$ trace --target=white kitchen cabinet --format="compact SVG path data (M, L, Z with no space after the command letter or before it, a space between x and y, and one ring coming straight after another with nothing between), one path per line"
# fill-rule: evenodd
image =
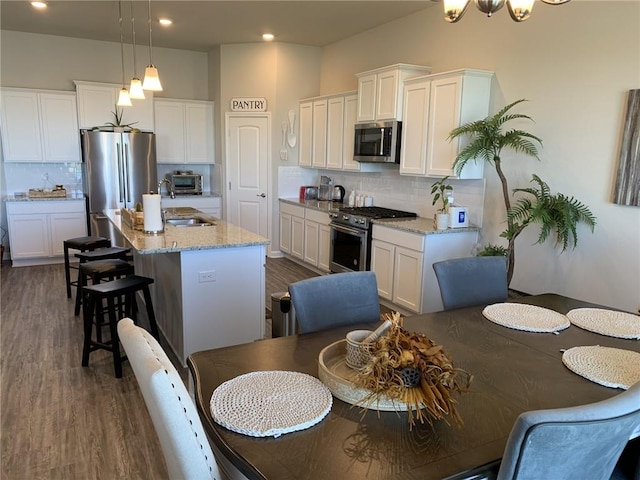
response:
M304 221L305 213L305 207L291 204L284 202L280 202L280 250L298 259L303 260L304 256L304 245L305 241L304 237L305 231Z
M42 201L6 202L9 233L10 249L13 266L27 266L63 262L63 240L87 235L87 223L85 211L85 202L81 200Z
M173 200L172 198L163 196L161 200L161 204L162 208L191 207L196 209L206 214L211 215L217 218L222 218L221 214L222 212L222 201L221 197L190 195L186 195L184 196L177 196Z
M441 300L439 288L432 266L434 262L449 259L470 256L473 247L477 241L477 232L468 230L453 230L446 233L438 233L420 234L375 224L373 228L372 237L372 246L371 269L376 275L380 297L401 308L413 313L424 313L442 310L443 306Z
M326 145L326 168L339 170L343 168L344 131L345 99L344 95L327 99L328 103Z
M403 104L403 81L409 78L430 73L431 67L403 64L393 65L357 74L358 82L357 123L386 120L401 120Z
M81 162L79 134L77 119L75 94L68 92L62 92L22 89L3 88L1 92L2 96L2 139L5 162Z
M330 220L327 213L307 208L305 210L304 235L304 250L303 261L328 273L329 270L330 231L329 224Z
M328 105L328 99L321 99L313 101L313 114L312 163L312 167L317 168L325 168L327 165L327 127Z
M157 159L158 163L186 163L191 164L195 163L214 164L214 106L212 102L204 101L190 101L170 99L156 99L155 104L155 124Z
M299 166L310 167L312 166L313 139L313 101L309 100L300 102L299 109Z
M95 127L105 126L108 122L114 122L114 114L119 93L122 86L118 84L103 83L80 81L74 81L76 86L78 121L80 129L91 129ZM145 99L131 99L132 106L118 107L123 113L122 124L128 124L143 131L155 131L154 120L154 104L153 91L144 91Z
M406 80L404 90L404 107L400 174L432 177L455 176L453 164L458 153L466 144L467 140L460 138L449 142L449 133L455 128L465 123L485 118L488 114L492 78L493 72L465 69ZM472 162L467 163L459 178L464 179L483 178L484 161Z
M372 253L371 268L376 274L378 282L379 295L383 298L390 300L395 304L414 312L420 312L422 304L422 279L423 267L424 235L415 234L406 232L378 232L378 237L386 238L384 240L374 237L372 241Z

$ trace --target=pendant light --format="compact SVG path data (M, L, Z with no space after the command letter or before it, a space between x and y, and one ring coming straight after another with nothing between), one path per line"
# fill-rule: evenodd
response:
M136 75L137 68L136 55L135 27L135 19L133 11L133 0L131 0L131 17L132 31L133 53L133 76L131 80L129 90L129 94L130 98L135 99L144 99L145 97L141 81Z
M153 91L162 91L162 87L160 81L158 71L152 60L152 39L151 16L151 0L148 1L148 18L149 40L149 64L145 70L145 75L143 83L143 89Z
M122 73L122 87L120 90L118 99L117 104L119 106L131 106L132 104L129 95L129 93L125 85L124 55L123 36L122 21L122 17L121 0L120 0L118 6L119 4L119 19L120 35L121 51Z
M507 4L509 13L512 19L517 22L522 22L528 19L532 11L535 0L443 0L445 19L448 23L456 23L465 13L471 1L476 4L477 9L491 17L497 11ZM560 5L568 2L571 0L540 0L544 3L552 5Z

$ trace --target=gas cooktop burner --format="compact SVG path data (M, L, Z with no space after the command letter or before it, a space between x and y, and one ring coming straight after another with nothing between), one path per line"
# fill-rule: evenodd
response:
M390 218L407 218L416 217L417 213L396 210L380 207L340 207L340 213L341 213L377 219Z

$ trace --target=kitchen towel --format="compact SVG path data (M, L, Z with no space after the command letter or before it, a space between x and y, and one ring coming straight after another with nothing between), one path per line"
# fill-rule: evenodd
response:
M143 194L144 227L144 231L150 233L163 232L163 225L161 213L161 195L157 194Z

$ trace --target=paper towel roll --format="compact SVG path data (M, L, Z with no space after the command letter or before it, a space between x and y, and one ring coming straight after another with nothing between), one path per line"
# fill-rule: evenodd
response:
M143 194L144 227L144 232L159 232L163 231L163 225L161 213L161 195L157 194Z

